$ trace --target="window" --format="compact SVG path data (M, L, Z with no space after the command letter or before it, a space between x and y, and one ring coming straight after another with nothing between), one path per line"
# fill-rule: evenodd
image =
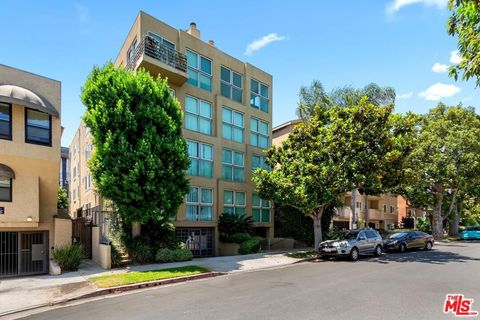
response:
M186 197L186 220L191 221L212 221L213 203L213 190L211 189L195 187L190 187L190 190Z
M252 155L252 168L253 170L259 168L270 171L270 167L266 163L266 157L264 156L256 155Z
M212 71L212 64L211 60L196 53L187 49L186 51L188 71L189 78L188 83L196 87L209 91L211 91Z
M254 194L253 193L252 204L252 212L253 220L257 222L270 222L270 201L261 199L258 195Z
M11 140L12 138L12 129L11 110L11 106L10 104L0 103L0 139L4 139Z
M242 89L243 78L240 74L222 66L221 69L221 95L237 102L242 103L243 90Z
M377 233L375 231L371 230L366 230L368 231L365 231L367 238L372 239L377 237Z
M188 172L187 170L188 175L194 176L213 177L213 146L206 144L201 143L187 140L188 151L191 162Z
M212 135L212 105L208 102L188 96L186 98L186 107L185 124L186 128L190 130L199 132L208 135Z
M230 181L235 181L244 182L244 153L230 150L226 149L222 149L222 179Z
M51 146L51 116L45 113L26 108L25 111L25 141L29 143Z
M130 46L130 47L127 52L127 64L128 64L134 60L136 51L137 41L135 38Z
M387 211L387 205L384 205L383 208L383 212L386 213Z
M175 49L175 44L174 44L171 42L148 30L147 35L151 37L155 40L160 44L166 47L173 49Z
M89 175L87 176L86 176L82 179L84 184L84 189L85 191L90 190L91 186L91 176Z
M0 201L3 202L11 202L12 200L12 179L7 177L0 177Z
M89 160L91 158L91 154L93 150L93 144L87 144L84 149L84 156L86 160Z
M269 125L268 123L255 118L251 118L250 127L251 134L250 135L250 144L261 148L268 148L269 144Z
M390 214L392 214L396 211L395 210L394 206L390 206Z
M360 210L362 206L361 202L356 202L356 208L360 208Z
M251 107L258 109L265 112L268 112L269 108L269 87L266 85L262 83L255 80L251 79L251 96L250 103Z
M245 196L245 192L228 191L226 190L225 189L223 198L224 208L224 213L237 215L238 216L244 216L245 214L245 205L246 201Z
M244 115L241 113L225 107L223 107L222 112L222 137L226 139L238 142L243 144L244 122Z

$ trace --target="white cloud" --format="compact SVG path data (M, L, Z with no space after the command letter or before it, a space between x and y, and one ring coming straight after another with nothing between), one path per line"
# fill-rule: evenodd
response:
M284 36L280 36L276 33L271 33L267 35L266 35L261 38L254 41L249 44L248 45L245 51L245 55L249 56L250 55L254 52L259 50L264 47L274 42L278 41L282 41L288 39Z
M453 64L458 64L460 63L462 59L460 55L458 50L455 50L451 52L450 58L450 62Z
M437 101L443 99L441 98L446 98L451 97L460 92L460 88L454 85L450 85L442 83L437 83L429 87L424 91L419 93L419 96L424 98L426 100L433 101Z
M448 4L448 0L394 0L388 4L386 8L387 13L392 14L393 14L398 11L403 7L415 4L422 4L426 6L434 6L440 9L446 8Z
M87 7L86 6L79 3L75 3L75 8L77 16L78 21L82 24L86 23L88 19L89 13L89 11Z
M413 92L406 92L408 93L401 94L396 97L398 99L408 99L412 97L413 96Z
M444 73L448 71L449 66L445 64L435 63L432 67L432 71L436 73Z

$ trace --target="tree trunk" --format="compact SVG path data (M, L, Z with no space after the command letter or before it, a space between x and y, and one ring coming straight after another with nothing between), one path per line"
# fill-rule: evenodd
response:
M315 251L318 251L320 242L322 241L322 218L323 214L324 206L320 206L322 207L315 209L311 216L313 222L314 236L314 245Z
M351 191L352 196L351 201L350 207L351 209L351 222L350 229L353 229L355 224L357 223L356 210L356 189L355 189Z
M443 219L444 221L442 214L443 194L439 194L441 195L437 195L437 200L434 206L434 208L432 216L432 234L435 239L443 239Z
M365 194L365 207L364 205L365 209L365 227L368 228L369 228L369 213L368 208L369 210L368 201L368 196L369 195Z
M140 235L141 233L141 226L140 222L136 221L134 222L132 222L132 238L136 238L135 237Z
M449 220L449 235L453 237L458 237L459 231L459 226L461 215L461 203L457 204L456 204L453 210L453 215Z

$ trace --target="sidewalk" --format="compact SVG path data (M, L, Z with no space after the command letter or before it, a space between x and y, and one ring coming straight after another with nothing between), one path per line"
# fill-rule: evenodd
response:
M202 258L184 262L141 265L130 266L106 271L88 259L82 266L79 271L66 273L58 276L52 276L48 275L18 278L0 280L0 316L13 312L61 302L92 293L99 290L86 279L90 277L102 275L117 274L132 271L145 271L192 265L204 267L212 271L229 273L263 269L288 265L302 260L286 256L287 251L270 252L248 255Z

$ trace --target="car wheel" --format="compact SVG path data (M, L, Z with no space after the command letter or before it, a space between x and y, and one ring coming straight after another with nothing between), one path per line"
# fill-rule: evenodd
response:
M425 245L425 250L429 251L430 250L432 249L432 244L429 240Z
M357 261L359 258L359 253L358 249L354 247L354 249L353 247L350 253L350 259L353 261Z
M406 252L407 249L405 244L401 244L399 248L399 251L402 253Z
M382 247L379 245L377 245L374 252L374 256L378 257L379 256L382 254Z

